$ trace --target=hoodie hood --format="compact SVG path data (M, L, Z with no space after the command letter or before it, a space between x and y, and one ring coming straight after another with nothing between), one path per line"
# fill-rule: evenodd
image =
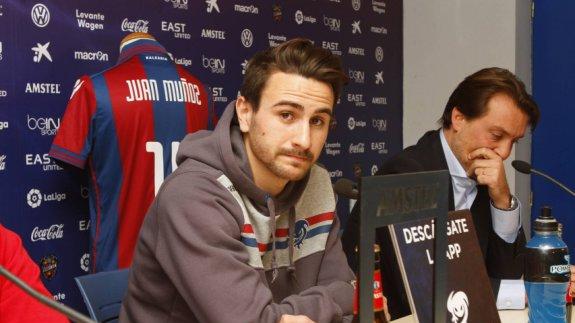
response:
M183 164L189 159L198 161L223 172L231 181L236 189L242 194L250 198L260 210L267 210L270 196L275 204L275 212L281 213L290 209L296 204L305 188L309 177L309 172L303 179L294 182L290 181L281 193L274 197L257 187L253 180L253 176L247 155L242 134L240 130L235 111L235 101L232 101L226 108L214 131L201 131L187 135L181 143L176 158L178 166Z

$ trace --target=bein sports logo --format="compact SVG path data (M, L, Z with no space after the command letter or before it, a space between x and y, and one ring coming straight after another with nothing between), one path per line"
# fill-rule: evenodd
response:
M188 10L188 0L163 0L166 2L170 2L173 4L173 8L178 9Z
M31 17L33 22L36 26L41 28L45 27L49 24L50 20L50 13L48 9L44 4L38 3L33 6L31 12Z
M469 301L467 295L463 291L459 291L455 293L452 291L449 295L447 302L447 309L451 315L451 322L456 323L467 323L468 316L469 312Z
M212 73L217 74L225 74L225 68L226 62L225 64L225 60L226 59L205 57L206 56L202 55L202 64L204 68L209 69Z

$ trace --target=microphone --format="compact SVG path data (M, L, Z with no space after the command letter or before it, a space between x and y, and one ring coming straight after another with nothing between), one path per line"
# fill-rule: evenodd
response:
M571 190L557 180L546 174L535 169L528 163L524 161L520 160L515 160L511 162L511 165L518 171L525 174L530 174L532 173L543 177L555 184L570 194L570 195L575 197L575 192Z
M339 178L341 179L337 180L333 187L335 192L339 195L346 198L351 199L358 199L360 194L356 183L348 179L344 178Z
M37 291L22 280L0 265L0 276L4 276L8 280L16 285L25 292L32 297L38 301L51 308L63 314L67 317L74 322L89 323L97 323L95 321L78 312L73 309L46 296Z

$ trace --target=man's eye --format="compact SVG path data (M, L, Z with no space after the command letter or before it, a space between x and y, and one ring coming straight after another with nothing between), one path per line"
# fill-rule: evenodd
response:
M289 112L282 112L281 111L280 116L283 120L292 120L293 118L293 114Z
M321 118L312 118L310 121L311 124L315 126L321 126L325 124L324 120Z
M502 135L497 133L493 133L491 134L493 139L496 140L500 140L502 137Z

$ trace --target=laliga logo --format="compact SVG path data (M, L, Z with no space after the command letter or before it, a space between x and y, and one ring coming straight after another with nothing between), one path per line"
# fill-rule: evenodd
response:
M247 29L244 29L241 34L241 40L244 47L248 48L252 46L254 38L252 33L251 30Z
M302 219L302 220L297 221L295 225L295 234L296 236L294 242L295 248L296 246L299 250L300 249L307 235L309 224L306 219Z
M352 130L355 128L355 121L353 117L350 117L348 120L348 127L351 131Z
M80 263L81 269L86 272L90 271L89 270L90 260L90 255L87 253L85 253L81 258Z
M38 3L33 6L31 12L31 17L34 24L39 27L42 28L47 26L50 20L50 13L48 9L44 4Z
M355 11L359 11L361 6L361 0L352 0L352 6Z
M41 192L37 189L32 189L28 192L27 197L27 201L28 205L32 208L36 208L40 206L42 201L42 196Z
M456 323L467 323L469 302L467 296L463 291L459 291L454 294L453 290L449 295L447 302L447 310L451 313L452 317L451 318L451 322Z
M303 12L301 10L297 10L295 13L295 20L298 25L301 25L303 23L304 19Z

